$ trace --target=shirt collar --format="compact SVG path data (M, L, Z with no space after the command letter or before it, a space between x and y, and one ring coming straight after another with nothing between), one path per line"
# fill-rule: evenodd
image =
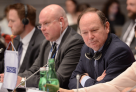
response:
M97 51L101 51L103 49L103 45L102 47ZM96 52L98 52L94 50L94 54Z
M33 34L35 30L35 26L32 30L33 31L30 31L22 40L20 37L20 40L23 44L24 45L29 43Z
M55 41L49 43L52 45L56 42L56 43L58 46L61 42L62 38L66 31L68 27L63 31L63 32L59 38Z

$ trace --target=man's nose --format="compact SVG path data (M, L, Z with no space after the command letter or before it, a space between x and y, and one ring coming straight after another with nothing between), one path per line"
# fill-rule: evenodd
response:
M92 33L90 32L88 33L89 39L92 39L94 37Z

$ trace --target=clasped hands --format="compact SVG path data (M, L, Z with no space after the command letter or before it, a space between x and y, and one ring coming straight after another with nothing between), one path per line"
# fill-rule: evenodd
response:
M106 71L105 69L101 76L97 77L97 80L98 82L102 80L106 75ZM81 84L81 80L86 76L89 76L88 73L83 73L85 74L81 77L80 82Z
M106 71L105 69L101 76L100 75L97 79L98 82L102 80L106 75ZM58 92L75 92L72 90L68 90L60 88ZM89 76L88 73L84 73L84 75L82 75L80 79L80 84L81 82L81 81L85 76Z

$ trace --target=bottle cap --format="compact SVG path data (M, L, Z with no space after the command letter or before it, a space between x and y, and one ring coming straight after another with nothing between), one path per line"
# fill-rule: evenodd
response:
M46 68L45 67L41 67L40 70L41 71L46 71Z
M46 70L47 71L49 71L49 67L47 65Z

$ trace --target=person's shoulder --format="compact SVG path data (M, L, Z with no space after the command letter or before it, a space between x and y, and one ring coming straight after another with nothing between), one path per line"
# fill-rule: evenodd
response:
M128 47L124 42L119 39L117 35L113 34L111 34L112 37L111 46L117 47L121 47L119 46L124 47Z
M35 28L35 29L30 41L31 43L35 43L35 45L36 47L42 44L44 39L45 39L45 38L42 33L39 29Z
M83 53L90 52L91 48L89 47L85 44L82 46L82 48L81 52Z
M63 45L61 46L69 48L74 47L80 48L79 47L81 48L84 43L83 39L82 39L81 35L80 35L76 32L70 27L69 26L65 33L63 37L62 38L61 42Z
M70 27L68 27L67 31L69 31L69 33L68 37L72 38L70 39L73 40L83 40L80 34L78 34L75 30Z
M15 41L20 41L20 36L19 35L15 37L14 40Z
M120 50L121 51L125 50L126 51L130 51L130 49L127 44L126 44L118 38L115 34L111 34L112 38L112 40L110 44L109 49L112 49L114 51Z
M124 23L123 28L127 26L134 21L131 19L130 19L128 20ZM126 30L126 29L125 28L125 30Z
M43 37L43 34L42 34L41 30L40 30L36 28L35 27L35 32L39 35L41 35L41 33Z
M34 34L33 34L36 38L40 40L41 38L41 40L45 39L44 35L42 34L41 30L40 30L36 28Z

